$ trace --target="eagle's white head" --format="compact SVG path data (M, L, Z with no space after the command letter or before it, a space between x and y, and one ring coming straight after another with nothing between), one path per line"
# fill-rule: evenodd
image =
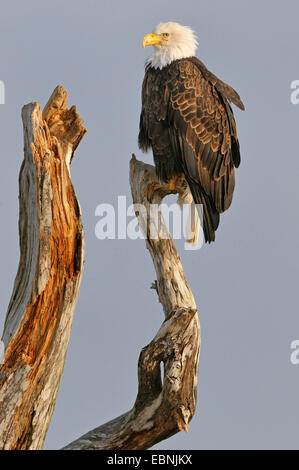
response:
M146 35L143 39L143 47L154 45L154 54L145 62L155 68L159 68L161 69L175 60L188 57L194 56L197 48L197 40L194 32L190 27L184 26L174 22L170 22L166 23L161 23L157 25L153 33Z

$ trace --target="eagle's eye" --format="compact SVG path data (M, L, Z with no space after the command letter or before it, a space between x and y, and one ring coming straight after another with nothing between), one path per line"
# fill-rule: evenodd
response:
M162 33L162 36L165 38L169 37L169 33Z

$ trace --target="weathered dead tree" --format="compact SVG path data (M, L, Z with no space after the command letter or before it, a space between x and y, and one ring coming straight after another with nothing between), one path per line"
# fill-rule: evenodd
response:
M139 385L138 394L133 409L117 418L89 432L64 448L70 450L80 449L89 450L97 449L102 450L139 450L146 449L182 430L187 431L187 426L194 414L196 406L198 375L198 365L200 346L200 328L198 314L194 298L186 280L180 258L164 223L161 211L158 219L151 216L151 204L159 205L165 196L172 193L181 193L187 190L179 181L174 191L170 189L169 185L160 183L156 176L154 167L139 161L133 156L130 165L130 181L135 211L146 240L146 244L152 257L158 279L154 285L164 310L165 320L155 337L141 352L138 365L138 377ZM161 363L165 368L161 375Z
M20 216L19 223L21 259L6 319L3 338L6 347L4 363L0 368L0 449L41 449L53 411L69 340L74 310L79 290L84 258L84 239L79 205L71 183L69 168L74 152L86 132L74 106L69 111L66 106L67 94L61 86L56 88L42 114L38 103L26 105L22 112L25 138L25 156L20 175ZM174 190L158 181L153 167L140 162L133 156L130 165L130 180L133 199L139 223L146 236L146 244L152 256L157 276L154 286L165 313L165 320L152 342L141 351L138 366L139 392L132 410L86 434L64 448L69 450L82 449L131 450L146 449L182 430L186 431L196 407L200 337L198 313L192 293L187 283L179 256L160 213L157 221L151 215L152 204L159 205L165 196L174 192L181 194L187 190L179 180Z
M24 130L24 159L19 176L19 196L20 212L19 216L20 262L7 314L2 338L6 348L4 362L0 369L0 449L41 449L49 426L64 365L71 329L73 316L80 285L84 255L84 238L79 205L70 179L69 166L75 151L86 131L75 107L67 109L67 92L60 86L55 89L42 114L40 107L36 102L23 107L22 115Z

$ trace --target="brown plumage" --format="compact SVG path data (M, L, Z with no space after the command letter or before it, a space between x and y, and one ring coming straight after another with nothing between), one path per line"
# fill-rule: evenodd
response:
M144 152L152 147L157 174L163 180L168 180L175 175L183 173L189 185L195 203L203 205L203 228L206 241L210 242L215 240L215 232L219 223L219 214L227 210L231 203L235 184L235 169L240 165L240 152L235 122L230 101L244 111L244 106L238 94L228 85L224 83L211 73L200 60L195 57L177 59L162 68L147 66L142 89L142 109L140 119L139 146Z

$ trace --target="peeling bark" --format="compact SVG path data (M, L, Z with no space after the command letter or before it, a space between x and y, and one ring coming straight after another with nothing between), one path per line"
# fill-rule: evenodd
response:
M73 315L79 291L84 259L84 238L79 204L71 182L69 167L75 151L86 131L74 106L67 110L67 92L60 86L55 89L42 114L40 107L37 103L30 103L23 108L22 113L24 132L24 159L19 176L19 212L20 262L6 318L2 340L6 347L4 362L0 369L0 449L41 449L49 426L63 369L71 330Z
M154 339L141 352L138 364L138 377L139 385L138 394L132 410L105 424L89 432L64 448L68 450L80 449L85 450L141 450L146 449L182 430L187 431L188 424L194 415L196 406L198 375L198 364L200 348L200 328L197 308L191 291L186 281L180 258L160 214L160 223L155 227L155 222L150 216L150 203L160 204L165 196L172 193L184 194L187 190L183 182L178 181L174 191L166 184L161 184L157 179L154 168L139 161L133 156L130 165L130 179L133 201L140 226L147 236L146 243L152 257L157 276L157 281L154 287L157 291L166 318ZM150 238L149 232L157 234L156 239ZM161 363L164 368L164 378L161 377ZM145 207L146 212L138 208ZM165 240L165 233L169 234Z

